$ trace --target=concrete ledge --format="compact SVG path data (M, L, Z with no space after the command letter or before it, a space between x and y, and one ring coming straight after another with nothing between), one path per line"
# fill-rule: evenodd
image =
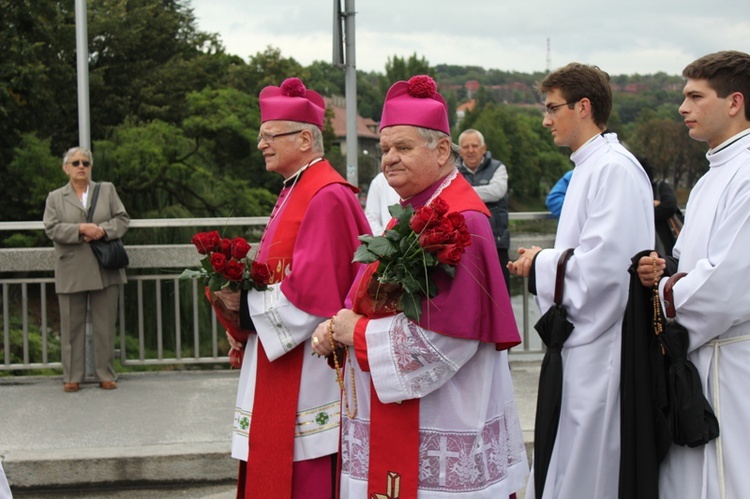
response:
M193 244L184 244L180 245L145 245L125 246L130 260L129 269L143 269L182 268L200 265L200 257ZM47 248L16 248L10 249L6 248L0 249L0 272L54 271L54 248Z
M139 269L168 269L192 267L200 266L200 256L192 244L168 244L164 245L125 245L130 259L129 271ZM0 272L52 271L54 267L54 248L0 248ZM516 259L518 246L529 247L534 245L545 248L554 246L554 235L517 234L511 236L511 246L508 251L512 259ZM252 242L253 252L258 243Z
M16 450L4 455L3 464L12 489L28 489L81 487L86 484L99 487L110 487L126 485L198 482L203 483L237 480L237 462L231 458L229 441L220 443L180 444L153 446L53 450L44 452Z

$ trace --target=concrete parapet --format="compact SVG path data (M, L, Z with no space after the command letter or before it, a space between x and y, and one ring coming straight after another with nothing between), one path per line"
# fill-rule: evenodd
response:
M144 245L126 246L130 262L129 269L169 269L199 266L201 257L191 243L182 245ZM54 267L54 248L21 248L9 249L0 249L0 272L52 271Z
M192 244L181 244L179 245L140 245L126 246L130 261L129 269L172 269L200 266L200 256ZM54 267L54 248L1 248L0 253L0 272L52 271ZM543 248L550 247L554 244L554 235L548 235L521 234L511 236L510 259L515 259L518 247L528 247L535 245Z

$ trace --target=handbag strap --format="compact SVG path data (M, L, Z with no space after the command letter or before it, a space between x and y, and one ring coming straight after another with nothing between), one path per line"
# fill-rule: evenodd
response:
M87 219L87 223L91 223L93 218L93 214L95 209L98 198L99 191L101 184L97 182L92 195L92 199L88 211Z
M567 262L574 252L574 248L567 248L561 255L558 261L557 266L554 300L555 305L561 305L562 301L564 286L565 270Z
M687 275L685 272L680 272L669 277L665 285L664 290L664 302L667 320L674 320L676 315L676 311L674 306L673 291L673 287L679 280Z

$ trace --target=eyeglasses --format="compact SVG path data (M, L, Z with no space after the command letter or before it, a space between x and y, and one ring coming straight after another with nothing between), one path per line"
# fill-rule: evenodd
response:
M91 162L87 161L76 160L69 163L70 164L75 167L77 167L82 164L83 166L87 168L88 167L91 165Z
M545 114L551 116L555 116L556 112L556 110L563 106L577 103L579 101L568 101L570 102L565 102L560 104L554 105L549 105L545 106L544 111Z
M285 132L274 134L259 134L257 138L258 144L262 141L264 141L268 144L272 143L275 138L297 134L304 130L296 130L294 131Z

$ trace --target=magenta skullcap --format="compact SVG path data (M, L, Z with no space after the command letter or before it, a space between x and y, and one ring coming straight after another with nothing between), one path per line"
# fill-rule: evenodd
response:
M450 129L447 111L447 106L443 98L437 91L437 85L431 77L426 75L415 75L408 81L398 81L391 86L385 98L380 125L380 130L390 126L405 125L421 127L441 131L450 136Z
M322 130L324 125L325 107L324 99L315 91L308 90L299 78L293 77L285 79L280 87L274 86L268 86L262 89L259 96L259 102L261 114L261 123L274 120L290 121L314 124Z

